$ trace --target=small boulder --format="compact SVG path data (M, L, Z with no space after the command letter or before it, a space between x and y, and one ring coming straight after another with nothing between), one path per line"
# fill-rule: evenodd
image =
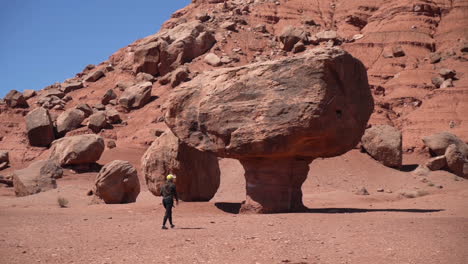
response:
M327 31L322 31L315 34L314 39L313 41L317 43L323 42L327 42L331 41L336 45L341 43L342 41L341 37L340 37L336 31L330 30L325 30Z
M171 78L171 86L174 87L178 86L179 84L188 80L189 76L189 71L187 67L179 67L172 73Z
M68 110L64 112L58 117L56 122L57 126L57 133L61 136L65 135L68 132L78 128L82 125L81 124L85 118L85 113L82 111L75 108Z
M108 141L107 142L107 148L112 149L116 147L116 142L114 140L110 140Z
M208 53L204 58L205 63L206 63L212 66L216 67L221 65L221 61L219 57L216 54L212 53Z
M116 84L116 88L121 91L125 91L128 88L134 85L134 83L130 81L121 81Z
M68 93L82 88L84 87L82 82L66 82L68 83L63 83L61 86L61 91L65 92L63 93Z
M85 115L85 117L88 117L93 114L93 111L91 107L87 104L80 104L76 106L75 109L81 110Z
M31 146L46 147L50 145L55 138L53 124L48 111L45 108L39 107L30 112L26 116L26 125L29 142Z
M98 103L100 104L96 104L92 107L98 111L102 111L106 109L105 105Z
M451 172L457 175L457 176L464 177L464 167L465 163L468 163L468 161L465 156L455 144L452 144L448 146L446 150L445 155L447 162L447 166L450 172Z
M306 50L305 44L301 41L299 41L299 42L295 44L292 50L293 53L298 53L302 52Z
M304 30L290 26L287 26L283 31L279 38L280 38L280 40L283 45L283 50L288 51L292 51L296 43L300 41L306 42L307 40L307 34Z
M96 162L101 156L105 148L104 141L102 137L97 135L91 134L84 135L72 136L60 139L53 142L51 152L50 159L57 161L60 166L73 165L78 165L91 164Z
M105 105L109 104L110 101L117 98L117 94L112 90L114 89L109 89L104 95L102 99L101 98L101 102L104 106Z
M200 21L200 22L204 22L208 21L211 17L206 13L201 13L196 15L196 19Z
M12 90L5 96L4 100L7 105L12 108L25 108L29 107L25 97L24 97L22 93L16 90Z
M108 125L105 112L103 111L99 111L93 114L89 117L88 128L90 128L94 133L98 133L104 128Z
M443 155L435 157L434 157L428 160L425 165L428 168L433 171L438 170L440 170L446 167L447 165L447 161L445 156Z
M444 79L438 76L436 76L431 79L431 80L435 87L440 88L443 83L444 83Z
M36 96L37 92L36 91L31 89L26 89L28 90L24 90L23 95L26 100L27 100L35 96Z
M435 64L441 61L442 57L441 57L440 53L431 53L429 57L429 60L431 64Z
M363 187L361 188L357 190L356 190L355 194L358 195L369 195L369 193L365 187Z
M16 196L26 196L46 191L53 189L57 187L56 183L56 179L62 177L63 171L54 161L48 160L41 160L33 163L24 169L14 171L13 176L13 183L14 189Z
M382 163L386 166L391 167L401 167L402 163L402 136L401 132L397 129L391 126L385 125L381 125L377 126L374 126L366 130L361 140L363 148L375 159Z
M468 145L461 140L455 135L447 132L438 133L422 138L423 142L430 152L431 156L437 156L444 155L448 146L452 144L455 144L459 150L463 153L464 157L468 157Z
M448 80L444 80L440 86L440 88L444 88L453 87L453 83L452 79L446 79Z
M145 83L141 83L130 87L125 90L122 94L119 99L119 104L124 107L128 109L139 108L147 104L151 99L152 82L145 82Z
M401 57L405 56L405 53L402 47L400 46L395 46L397 47L393 47L392 50L393 57Z
M235 22L231 21L227 21L223 22L220 26L221 28L231 31L237 31L236 24Z
M138 178L137 171L128 161L115 160L103 166L96 178L94 190L94 195L108 204L114 204L131 203L135 202L140 192L140 183Z
M84 77L84 80L87 82L95 82L106 75L104 73L102 70L97 70L93 72Z

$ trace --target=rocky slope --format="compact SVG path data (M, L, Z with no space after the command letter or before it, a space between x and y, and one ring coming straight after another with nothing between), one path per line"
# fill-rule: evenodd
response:
M370 124L390 124L402 130L404 150L410 152L423 148L422 137L439 131L449 131L468 141L468 90L467 71L468 1L343 1L322 0L310 1L296 0L280 1L254 0L246 1L194 0L189 6L174 13L158 33L137 41L119 50L106 61L95 67L89 66L72 78L61 84L56 84L37 92L36 96L26 95L27 107L21 99L6 100L0 104L0 148L10 152L11 168L20 168L43 155L48 155L48 149L29 145L24 115L40 105L49 107L53 121L65 111L84 103L101 110L117 110L123 121L101 130L88 128L86 119L81 123L81 127L71 130L65 136L89 133L96 131L108 141L114 140L117 144L128 144L149 146L159 131L166 128L164 121L165 104L171 90L182 82L193 78L201 72L215 68L240 66L252 62L273 60L292 56L318 46L340 46L362 61L366 67L376 106ZM131 94L141 92L144 87L125 89L132 85L152 81L151 94ZM64 94L56 94L58 88Z

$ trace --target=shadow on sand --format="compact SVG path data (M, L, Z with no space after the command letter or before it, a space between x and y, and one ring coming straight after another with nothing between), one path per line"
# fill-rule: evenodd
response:
M410 172L415 170L419 165L417 164L408 164L406 165L402 165L402 167L398 170L405 172Z
M316 213L333 214L356 213L379 212L395 212L418 213L428 213L444 211L443 209L373 209L351 208L306 208L305 210L291 213ZM241 203L229 203L219 202L214 205L219 209L227 213L235 214L239 213L241 207Z

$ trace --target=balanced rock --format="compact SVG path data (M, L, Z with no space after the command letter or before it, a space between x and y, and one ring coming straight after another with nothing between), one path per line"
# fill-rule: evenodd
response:
M56 188L56 178L62 178L63 172L62 168L57 165L54 161L48 160L41 160L33 163L24 169L14 171L13 176L13 183L14 189L16 196L25 196L34 194Z
M178 177L176 182L178 193L181 199L185 201L208 201L214 196L220 184L220 171L217 158L214 154L200 151L183 143L169 130L155 140L142 157L142 169L148 188L154 195L161 196L161 188L165 182L167 174L174 174Z
M361 140L362 146L368 154L381 163L386 166L391 167L401 167L402 163L402 136L401 132L397 129L391 126L385 125L377 125L379 126L374 126L366 130Z
M82 111L75 108L68 110L64 112L58 117L56 122L57 126L57 133L62 136L66 134L67 132L71 131L80 127L85 118L85 113Z
M82 135L67 137L54 141L52 145L52 150L50 155L50 159L57 161L60 166L72 165L76 165L91 164L96 162L101 156L105 148L104 142L103 138L97 135L91 134L85 134L87 135Z
M50 145L55 138L54 129L52 121L49 114L48 110L41 107L39 107L30 112L26 116L26 123L27 133L30 145L33 146L46 147Z
M440 132L442 133L437 133L423 138L423 142L430 152L432 156L437 156L444 155L448 146L452 144L455 144L459 150L464 156L464 157L468 157L468 145L457 137L456 135L446 132Z
M16 90L12 90L5 96L4 100L9 107L14 108L25 108L29 107L25 97L24 97L22 93Z
M468 163L468 161L457 145L453 144L452 144L447 147L445 154L448 170L460 177L465 177L464 172L464 167L465 163Z
M148 103L151 99L152 82L146 82L144 83L137 84L126 89L122 94L119 99L119 104L124 107L128 109L139 108L143 106Z
M140 183L138 178L137 171L128 161L115 160L102 167L102 168L97 176L95 182L94 191L94 195L108 204L114 204L131 203L135 202L140 192Z
M339 48L317 48L302 55L280 60L257 63L240 67L211 71L198 75L191 81L183 84L173 90L167 103L166 124L182 142L203 151L214 153L219 156L239 159L245 171L247 198L242 211L265 212L274 212L304 210L301 187L307 176L310 162L315 158L341 155L356 146L363 134L368 120L373 110L373 101L367 78L366 69L361 62Z
M88 128L90 128L94 133L98 133L99 132L108 125L106 115L104 111L99 111L93 114L89 117Z

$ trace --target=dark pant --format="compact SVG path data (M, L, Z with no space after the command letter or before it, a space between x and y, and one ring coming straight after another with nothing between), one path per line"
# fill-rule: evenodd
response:
M172 218L173 199L171 196L169 200L169 198L164 198L163 201L163 205L166 210L164 217L163 224L165 226L168 219L169 219L169 224L170 222L171 226L173 225Z

